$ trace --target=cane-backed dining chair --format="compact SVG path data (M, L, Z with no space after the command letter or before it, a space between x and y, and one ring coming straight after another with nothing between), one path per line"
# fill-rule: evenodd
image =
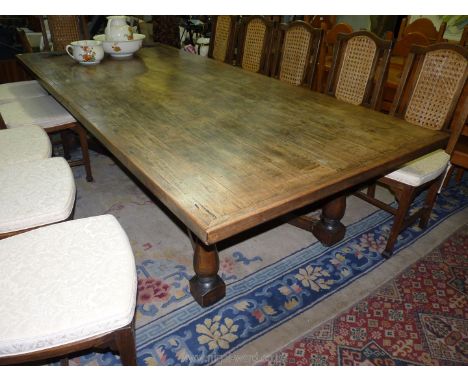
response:
M436 130L447 129L451 121L455 109L464 88L466 93L466 84L468 73L468 50L455 44L441 43L425 47L414 46L409 54L390 114L421 127ZM395 215L394 222L383 254L384 258L391 256L399 234L404 229L420 218L419 225L423 229L427 226L432 208L434 204L449 161L449 155L443 150L438 150L406 164L401 168L379 179L377 183L392 190L398 202L398 208L394 208L375 198L375 185L370 185L366 194L358 191L357 196ZM428 192L423 207L408 217L408 212L415 197L426 188Z
M119 353L123 365L136 365L134 322L137 288L137 280L134 256L127 235L113 215L105 215L65 222L44 227L9 238L0 241L0 278L2 282L0 293L0 304L2 311L0 318L0 365L18 364L52 360L61 357L61 365L66 365L70 354L98 348L111 348Z
M270 55L272 39L273 23L262 16L251 16L242 18L240 25L239 32L238 56L236 58L236 65L237 65L248 71L268 74L270 61L269 59Z
M0 84L0 104L6 103L23 99L46 95L48 94L36 80L27 80L25 81L20 81ZM33 50L24 30L22 29L17 29L17 35L18 39L22 46L25 53L32 53Z
M225 62L231 64L234 56L234 52L237 29L237 16L225 16L217 16L213 17L212 28L208 56L218 61Z
M30 98L21 97L4 104L0 104L0 129L36 125L45 129L48 134L60 133L66 158L70 158L66 135L69 130L75 132L78 136L82 153L82 159L70 161L71 166L84 165L86 172L86 178L90 183L93 179L90 162L87 137L86 131L67 110L52 97L47 95ZM75 38L79 38L83 35L80 29L79 16L48 16L50 27L52 42L56 50L62 47L64 43L68 44ZM46 48L50 46L47 40L47 34L44 24L44 20L41 16L41 21ZM38 87L38 83L27 85L30 87Z
M338 34L337 41L334 50L333 62L328 76L326 93L342 101L356 105L362 105L373 108L377 106L381 96L384 77L388 66L390 55L391 41L381 39L371 32L365 31L360 31L347 34Z
M424 18L419 18L408 24L408 18L404 18L401 23L398 35L396 40L400 40L407 34L417 32L422 34L426 36L431 43L442 42L443 38L446 28L446 22L442 22L438 31L430 19Z
M370 32L364 31L359 31L348 34L338 34L337 41L334 50L333 63L328 77L327 89L327 93L345 102L357 105L361 105L375 109L378 104L384 77L383 74L388 64L390 53L391 41L383 40ZM303 216L295 217L289 223L300 228L305 229L310 231L316 222L316 219L303 214ZM384 68L377 73L377 67L379 63Z
M391 54L389 68L386 80L385 79L382 101L381 107L380 109L385 112L389 112L395 95L396 90L400 81L403 69L408 55L409 55L411 48L415 45L426 46L430 44L428 38L424 35L418 32L407 33L401 40L396 40L392 49ZM391 41L392 38L391 31L388 36Z
M326 82L328 73L331 67L333 57L333 53L334 47L337 41L337 37L339 33L349 34L353 32L352 26L346 23L339 23L333 26L329 29L326 23L322 23L321 27L324 31L319 55L317 73L317 78L315 86L316 91L323 92L326 86Z
M48 95L24 99L3 104L0 104L0 129L5 128L15 128L31 126L40 126L49 134L60 133L64 143L64 134L68 131L73 131L78 135L82 153L82 159L70 161L69 164L72 166L84 165L86 172L86 178L89 182L93 180L91 170L86 131L65 108L61 105L52 97ZM69 157L67 144L63 144L65 157Z
M322 30L314 28L309 24L302 21L295 21L288 24L281 24L279 28L279 35L277 38L276 57L274 61L272 70L273 76L283 81L293 85L304 85L311 87L315 72L322 33Z
M54 15L56 16L47 16L47 22L50 33L50 42L48 36L44 17L40 16L42 31L44 42L44 49L47 51L53 50L57 52L65 50L66 45L73 41L85 40L89 40L89 35L84 17L82 16Z

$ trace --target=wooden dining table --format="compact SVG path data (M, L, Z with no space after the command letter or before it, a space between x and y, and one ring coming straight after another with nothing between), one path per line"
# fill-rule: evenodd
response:
M418 127L396 118L358 106L347 104L329 96L300 87L295 87L271 78L166 46L142 48L133 58L126 60L105 59L97 66L84 66L73 62L68 56L45 53L21 54L19 59L51 94L187 227L194 249L193 259L195 275L190 281L191 294L200 305L209 306L225 296L225 284L218 274L219 262L216 243L315 202L323 204L320 220L310 228L314 234L324 245L331 245L343 239L345 228L340 221L345 212L347 194L351 188L381 176L418 157L446 145L448 134Z

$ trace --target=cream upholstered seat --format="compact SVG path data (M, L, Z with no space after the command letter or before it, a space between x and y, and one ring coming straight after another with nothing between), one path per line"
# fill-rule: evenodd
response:
M74 117L51 96L44 96L40 97L30 98L4 104L0 104L0 114L1 118L0 122L3 127L9 128L26 127L36 125L45 129L47 133L61 132L62 136L62 143L64 139L64 135L67 130L72 130L78 134L83 157L83 160L76 160L72 162L73 166L80 165L84 165L86 170L86 180L93 181L90 163L87 138L86 132L80 124L78 124ZM64 149L65 156L69 155L68 148L65 144Z
M73 210L75 197L75 184L71 169L66 160L60 157L54 157L31 162L24 162L0 167L0 235L41 226L65 220L70 216Z
M112 214L61 223L44 227L0 241L0 304L2 311L0 318L0 360L5 357L39 351L105 334L128 325L133 319L136 301L137 278L133 254L127 235Z
M42 96L46 96L48 94L42 86L35 80L29 81L24 81L1 84L0 87L0 104L17 101L23 100L29 98L33 98Z
M24 127L33 125L37 125L45 129L76 122L73 116L64 108L51 96L38 97L25 99L19 101L11 102L7 104L0 105L0 112L7 127L8 128Z
M52 148L50 140L46 132L38 126L30 126L21 128L0 130L0 166L16 163L36 160L48 158L51 156Z
M444 150L438 150L428 154L408 163L403 167L385 176L386 177L408 185L416 187L426 183L438 177L446 170L450 157Z

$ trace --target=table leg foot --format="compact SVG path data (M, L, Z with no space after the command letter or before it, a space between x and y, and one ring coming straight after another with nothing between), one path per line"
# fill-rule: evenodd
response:
M225 295L225 284L223 280L217 274L214 278L210 279L204 279L197 276L192 277L190 281L190 291L193 297L198 303L200 306L205 307L209 306L217 302L222 299Z
M195 300L203 307L206 307L211 305L222 299L225 295L226 286L224 282L218 274L219 266L219 259L217 251L214 245L207 246L195 238L194 242L195 246L194 257L194 270L196 275L190 280L190 291Z
M326 203L322 209L320 221L313 226L312 232L317 239L325 246L331 246L342 240L344 237L346 230L345 226L340 221L344 215L346 207L346 196L339 196L339 197Z

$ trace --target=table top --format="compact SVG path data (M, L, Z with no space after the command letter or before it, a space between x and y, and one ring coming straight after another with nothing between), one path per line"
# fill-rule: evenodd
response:
M83 66L75 63L67 56L55 56L45 53L22 54L17 56L35 75L47 90L62 104L97 138L194 233L206 244L212 244L264 222L386 173L423 154L446 145L448 134L417 127L396 118L361 107L347 104L325 95L283 83L278 80L162 45L140 50L134 59L123 61L107 58L97 66Z

